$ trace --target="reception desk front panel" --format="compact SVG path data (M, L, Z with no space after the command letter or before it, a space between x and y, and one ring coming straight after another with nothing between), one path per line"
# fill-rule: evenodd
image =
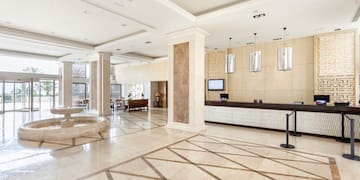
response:
M205 120L209 122L213 122L237 125L247 126L279 130L285 130L286 126L286 114L291 112L292 110L262 109L261 107L257 108L251 107L252 108L234 107L225 106L205 105ZM306 133L329 136L340 137L341 135L341 114L337 113L311 112L305 111L297 111L297 131L301 132ZM355 133L356 138L360 138L360 121L360 116L355 114L349 114L348 116L355 119ZM345 137L349 137L349 121L345 119ZM290 130L293 130L294 126L294 116L290 116Z

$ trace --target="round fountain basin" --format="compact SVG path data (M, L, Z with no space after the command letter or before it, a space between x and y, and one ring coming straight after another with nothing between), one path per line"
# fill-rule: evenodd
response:
M54 108L50 110L52 112L50 113L57 114L73 114L82 112L84 109L85 108L77 107L57 107L59 108Z
M36 121L25 124L19 128L18 133L18 138L26 140L44 141L51 140L61 140L75 138L82 136L94 135L107 129L109 125L109 121L105 118L101 117L80 116L78 117L70 117L72 118L67 120L74 124L70 127L62 128L62 124L65 119L63 118L55 118L43 120Z

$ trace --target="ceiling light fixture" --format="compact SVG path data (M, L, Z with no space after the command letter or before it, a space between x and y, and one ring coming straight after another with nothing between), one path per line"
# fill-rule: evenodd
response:
M341 31L341 28L337 28L335 29L333 30L335 31Z
M261 51L257 51L256 43L256 39L257 33L254 33L254 51L249 54L249 71L252 72L260 72L261 70Z
M116 51L120 51L122 49L117 48Z
M280 37L279 38L275 38L272 40L276 41L281 40L283 39Z
M225 73L226 73L230 74L235 72L235 61L236 57L234 53L232 53L231 45L232 37L229 37L229 47L227 51L227 54L225 58Z
M286 36L286 32L287 28L285 26L283 29L283 47L278 49L278 70L281 71L288 71L292 69L292 48L290 47L286 47L286 42L285 40Z
M146 41L145 44L151 44L153 42L149 41Z
M246 45L253 45L255 43L253 42L250 42L246 43Z

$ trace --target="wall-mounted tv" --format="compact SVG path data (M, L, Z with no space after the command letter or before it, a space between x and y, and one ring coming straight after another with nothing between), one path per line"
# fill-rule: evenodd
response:
M208 91L223 91L224 89L224 79L209 79L208 82Z

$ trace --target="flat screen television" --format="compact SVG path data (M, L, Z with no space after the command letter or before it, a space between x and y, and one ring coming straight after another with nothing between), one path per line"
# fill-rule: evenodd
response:
M208 82L208 90L211 91L223 91L224 89L224 79L209 79Z

